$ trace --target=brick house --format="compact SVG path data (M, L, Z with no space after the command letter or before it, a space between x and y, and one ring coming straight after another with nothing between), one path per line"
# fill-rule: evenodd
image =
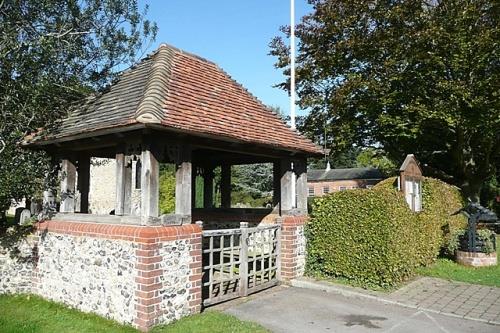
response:
M379 169L368 167L363 168L328 169L314 170L310 170L307 172L308 184L308 196L322 196L329 193L339 191L358 188L370 188L385 178Z

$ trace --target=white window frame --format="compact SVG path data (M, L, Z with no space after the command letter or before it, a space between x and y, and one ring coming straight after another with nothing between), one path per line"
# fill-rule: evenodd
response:
M308 187L308 195L309 197L313 197L315 194L315 190L313 186L309 186L311 187Z

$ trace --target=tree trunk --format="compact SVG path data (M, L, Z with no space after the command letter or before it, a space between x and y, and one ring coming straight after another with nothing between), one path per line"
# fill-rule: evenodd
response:
M481 189L485 179L468 179L463 182L461 186L462 192L465 198L471 200L472 202L476 202L479 203Z

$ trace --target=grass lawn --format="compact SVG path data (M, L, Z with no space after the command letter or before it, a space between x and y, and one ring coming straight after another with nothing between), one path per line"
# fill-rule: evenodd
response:
M427 267L419 269L418 273L421 275L441 278L445 279L477 284L500 287L500 265L481 268L473 268L460 265L449 259L443 258L438 258L436 263ZM497 255L500 260L500 236L497 236Z
M4 333L26 333L30 332L43 333L55 333L59 332L72 333L89 332L87 333L101 332L112 333L116 332L125 333L130 332L137 333L137 330L129 326L125 326L99 316L78 311L57 303L47 301L33 295L0 295L0 331ZM217 332L221 333L228 332L238 333L249 332L268 332L265 328L253 323L241 321L232 316L214 311L204 313L187 317L169 325L156 327L151 331L156 333L199 332Z

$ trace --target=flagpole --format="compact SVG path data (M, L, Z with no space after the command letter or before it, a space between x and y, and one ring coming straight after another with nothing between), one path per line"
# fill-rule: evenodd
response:
M295 111L296 103L295 86L295 11L294 0L290 0L290 60L291 58L290 67L290 125L292 129L296 130ZM296 194L296 175L294 171L292 174L292 181L291 192L292 198L293 208L297 208L296 201L297 201ZM292 162L292 168L294 167Z
M290 124L292 129L296 129L295 112L295 103L296 99L295 90L295 11L294 0L290 0L290 57L291 61L290 68L291 73L290 80Z

